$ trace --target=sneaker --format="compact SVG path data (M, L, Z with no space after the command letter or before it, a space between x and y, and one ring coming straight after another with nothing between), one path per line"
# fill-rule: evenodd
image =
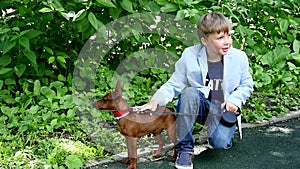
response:
M193 154L189 152L179 152L175 163L175 168L178 169L193 169L193 161L192 163Z

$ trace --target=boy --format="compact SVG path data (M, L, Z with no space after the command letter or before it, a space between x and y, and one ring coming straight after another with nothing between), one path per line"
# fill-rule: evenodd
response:
M222 13L212 12L201 17L197 26L197 31L201 44L186 48L182 54L182 57L175 63L175 71L170 79L164 84L160 88L153 96L150 102L142 106L141 111L148 109L155 111L158 105L165 105L172 100L175 96L179 96L178 103L176 107L179 113L176 122L178 140L176 146L178 153L177 159L174 166L178 169L193 169L193 164L192 160L195 140L192 135L193 130L193 126L196 120L203 124L208 125L208 134L209 144L216 149L228 149L232 147L232 142L236 128L236 124L229 126L220 123L220 116L222 116L222 108L232 113L240 112L241 106L250 95L253 90L253 81L249 71L249 64L246 54L240 50L233 48L231 36L232 27L230 22Z

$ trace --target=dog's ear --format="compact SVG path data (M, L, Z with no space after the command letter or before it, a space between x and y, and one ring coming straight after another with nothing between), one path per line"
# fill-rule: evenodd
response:
M121 82L119 81L117 81L116 87L115 91L118 92L122 93L120 92L122 92L121 86Z

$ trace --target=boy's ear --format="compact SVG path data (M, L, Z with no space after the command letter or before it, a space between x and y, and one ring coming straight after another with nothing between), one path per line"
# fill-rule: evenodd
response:
M205 46L207 45L207 39L203 37L200 39L202 44Z
M115 91L118 92L122 93L120 92L122 92L121 86L121 82L119 81L117 81L116 87Z

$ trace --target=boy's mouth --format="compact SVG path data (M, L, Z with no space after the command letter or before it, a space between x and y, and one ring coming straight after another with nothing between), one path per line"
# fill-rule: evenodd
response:
M229 48L222 48L222 51L226 53L229 51Z

